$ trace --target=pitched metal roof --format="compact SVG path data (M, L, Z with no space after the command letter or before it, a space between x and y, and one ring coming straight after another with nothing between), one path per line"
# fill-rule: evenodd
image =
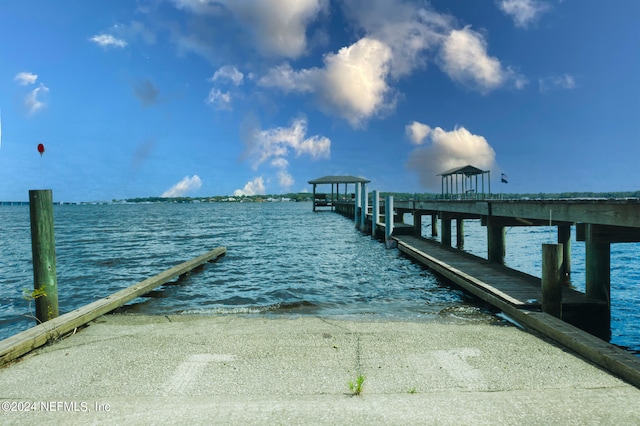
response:
M487 173L487 171L484 171L476 167L469 165L461 167L453 168L439 174L439 176L447 176L459 174L463 174L467 176L479 175L480 174Z
M370 183L370 180L362 178L351 176L326 176L320 178L308 181L309 184L332 184L336 183L339 184L362 183Z

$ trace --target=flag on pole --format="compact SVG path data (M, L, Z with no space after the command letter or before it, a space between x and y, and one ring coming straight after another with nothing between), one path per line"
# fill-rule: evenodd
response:
M501 182L506 184L507 182L508 184L507 175L503 173L502 173L501 176Z

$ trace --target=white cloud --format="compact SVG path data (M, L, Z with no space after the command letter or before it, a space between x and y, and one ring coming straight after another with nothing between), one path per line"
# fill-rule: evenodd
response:
M415 121L405 127L406 134L412 142L416 145L421 145L424 141L424 140L428 135L431 129L428 125Z
M236 67L227 65L218 69L208 81L214 84L214 86L210 91L205 101L207 105L212 105L215 109L231 111L232 109L232 94L230 90L223 92L220 87L238 86L242 84L244 76Z
M92 37L89 40L97 44L102 47L106 48L111 47L116 47L123 48L127 46L127 42L123 39L119 39L109 34L100 34Z
M229 111L232 110L231 101L231 96L230 92L222 92L216 88L212 88L209 93L205 101L206 104L214 106L215 109L220 110L225 110Z
M322 109L327 113L337 115L347 120L352 126L357 127L373 116L393 107L393 100L389 99L390 88L386 80L388 76L391 51L387 45L377 40L369 38L362 38L357 42L334 53L327 54L324 59L325 64L324 68L314 68L295 71L287 64L272 69L257 82L264 87L277 87L287 92L311 92L315 94Z
M511 16L516 26L522 28L527 28L532 23L536 21L540 16L551 8L550 4L544 1L534 0L499 0L498 7L505 13Z
M439 46L445 34L449 32L452 27L453 21L451 17L436 12L427 7L418 7L414 4L401 1L379 0L346 0L344 9L347 16L369 37L379 40L389 46L392 52L390 67L391 77L398 78L411 73L417 68L424 67L427 62L426 52Z
M542 93L546 93L552 90L557 89L561 89L570 90L576 88L576 84L575 79L572 75L568 74L561 75L557 75L549 77L541 78L538 80L539 86L539 91Z
M527 81L510 68L505 69L497 58L488 55L486 41L482 35L468 26L460 30L452 30L444 42L440 54L440 65L453 81L485 94L496 89L513 80L515 88L522 88Z
M26 97L24 102L29 114L33 114L45 107L45 104L41 97L46 95L50 89L43 84L40 84L37 88L33 89Z
M279 184L284 190L288 190L289 189L293 186L295 182L292 176L285 170L282 170L278 172L278 180Z
M464 166L469 164L482 169L489 169L495 165L495 152L483 136L473 134L463 127L458 127L451 131L446 131L439 127L433 128L418 122L424 126L422 130L426 133L425 137L429 139L429 144L415 149L410 154L407 167L418 174L421 185L427 189L435 189L440 188L440 178L438 174L451 168Z
M14 77L14 81L15 81L20 85L24 86L34 84L36 81L39 75L28 72L20 72Z
M264 181L263 177L258 177L251 181L246 184L242 189L238 189L234 191L233 196L240 196L244 195L248 196L257 195L263 195L266 193L265 190Z
M249 146L248 151L248 155L251 160L254 171L262 164L270 159L280 161L279 165L283 164L280 159L284 159L292 152L297 156L303 155L308 155L314 159L328 158L330 154L331 141L325 137L316 135L306 138L307 124L305 117L294 120L291 126L285 128L281 127L265 130L256 129L250 134L248 142Z
M242 84L244 76L236 67L228 65L219 68L214 74L209 81L214 82L222 80L227 80L232 81L233 85L238 86Z
M327 9L328 0L226 0L218 2L225 5L244 25L245 29L253 33L254 39L260 51L264 54L292 58L296 58L304 54L307 47L306 29L308 24L312 22L321 13Z
M187 176L163 193L160 197L167 198L182 197L189 193L196 191L201 188L202 182L198 175L194 175L191 177Z
M216 0L172 0L176 7L201 15L218 16L230 15L237 20L242 31L250 33L256 47L263 55L270 56L296 58L304 54L307 48L307 26L328 9L329 0Z

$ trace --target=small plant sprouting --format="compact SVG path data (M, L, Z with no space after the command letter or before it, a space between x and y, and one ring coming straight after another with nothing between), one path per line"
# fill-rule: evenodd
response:
M414 387L411 388L407 390L409 391L406 391L410 394L415 394L417 393L417 389Z
M362 391L363 384L365 379L365 375L359 374L361 375L358 375L355 381L349 381L348 384L350 390L352 394L352 395L357 396L361 395Z

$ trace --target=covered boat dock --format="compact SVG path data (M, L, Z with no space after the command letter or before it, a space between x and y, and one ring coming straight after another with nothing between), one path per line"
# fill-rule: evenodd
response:
M364 185L371 182L369 180L353 176L327 176L308 181L309 184L313 185L313 212L319 207L329 207L331 210L335 210L336 204L340 201L352 201L355 197L355 185L360 184ZM331 185L331 193L317 193L317 185ZM350 184L354 184L354 191L349 194L348 187ZM344 185L344 190L343 195L340 195L340 185Z

